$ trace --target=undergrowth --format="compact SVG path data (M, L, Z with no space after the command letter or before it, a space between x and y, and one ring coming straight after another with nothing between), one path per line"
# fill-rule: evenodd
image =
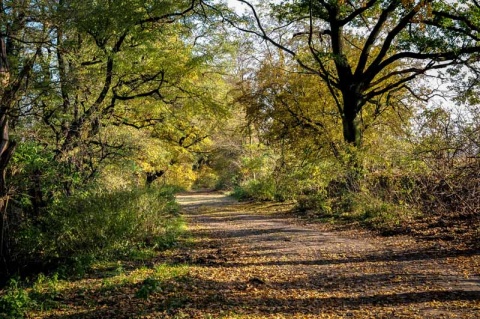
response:
M420 214L415 208L405 203L397 203L379 198L367 191L362 192L346 192L338 196L334 196L330 197L323 192L308 195L298 196L297 201L296 210L301 214L310 218L332 223L355 223L367 228L378 231L385 235L403 232L407 227L408 222Z
M297 204L296 211L311 218L332 223L353 224L380 232L385 235L403 233L423 238L453 240L457 240L471 246L480 246L478 238L480 202L477 195L480 188L479 162L477 158L460 158L445 159L440 151L431 153L440 156L419 158L413 150L377 149L353 150L347 148L338 158L329 161L328 157L301 161L296 157L290 158L291 163L283 159L277 160L276 165L264 166L238 180L232 195L240 200L273 201L294 200Z
M175 201L173 189L148 187L124 191L82 193L57 201L45 216L28 222L16 233L15 252L13 256L17 265L24 264L51 275L39 274L24 268L17 268L24 278L11 278L0 294L0 318L22 318L27 309L45 310L55 306L59 290L59 280L85 277L90 272L95 271L95 265L113 263L115 274L123 274L122 261L135 262L142 262L155 256L157 252L175 246L184 232L185 224L178 212L178 205ZM155 271L155 280L163 278L168 271L160 268Z
M183 230L184 223L178 212L178 206L175 201L173 193L170 189L156 188L151 187L122 191L87 193L70 197L57 201L51 208L47 214L37 219L26 222L16 235L17 239L14 258L17 262L38 264L48 267L67 264L69 268L79 271L82 266L100 258L102 259L131 254L135 250L146 248L162 249L172 247Z

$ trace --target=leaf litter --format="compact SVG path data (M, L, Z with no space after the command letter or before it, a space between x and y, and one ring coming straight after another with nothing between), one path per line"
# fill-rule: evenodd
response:
M61 302L52 309L29 313L28 318L236 318L480 318L480 254L478 250L455 246L450 242L418 240L407 236L379 237L364 230L354 229L335 229L331 225L311 223L292 217L289 204L238 203L219 193L188 193L178 197L190 226L191 243L163 253L143 264L126 264L124 273L109 277L86 278L65 286L61 293ZM161 272L174 274L165 277Z

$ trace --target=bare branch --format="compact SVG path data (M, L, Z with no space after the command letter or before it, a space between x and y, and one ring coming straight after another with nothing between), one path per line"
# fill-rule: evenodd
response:
M379 34L385 23L390 13L392 13L397 5L397 1L392 1L390 5L384 10L382 12L376 24L367 39L363 47L362 53L359 58L355 72L355 77L359 77L363 72L367 62L372 47Z
M378 2L378 0L371 0L365 4L360 8L359 9L355 9L352 13L345 18L340 20L339 21L341 25L345 25L353 20L358 16L363 14L366 11L372 7L373 7L374 4Z
M463 55L475 53L480 53L480 47L474 46L476 47L468 47L462 48L456 51L450 51L434 53L424 53L412 52L408 51L395 54L385 60L381 63L374 69L369 69L369 73L373 72L377 73L384 69L393 63L400 60L404 59L427 60L431 60L436 62L447 61L454 61L459 59ZM370 76L374 74L373 73L368 75Z
M384 58L391 47L393 41L397 36L407 25L415 16L419 12L423 5L432 1L433 0L424 0L426 1L421 1L413 7L411 11L403 17L402 17L398 23L388 34L386 38L381 47L380 51L375 59L364 74L366 79L369 80L373 78L378 71L378 67L381 63ZM394 3L398 4L398 0L395 0Z
M162 22L167 23L171 23L175 22L175 19L181 17L185 16L188 13L194 10L197 0L192 0L189 6L185 9L179 12L168 13L160 16L155 16L144 19L136 23L138 25L142 25L148 23L154 23L162 21ZM200 3L202 2L201 0Z

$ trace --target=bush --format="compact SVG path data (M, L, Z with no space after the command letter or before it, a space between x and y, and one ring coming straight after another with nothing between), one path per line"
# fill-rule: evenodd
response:
M366 191L362 193L350 194L346 196L347 206L351 210L343 211L341 215L342 219L357 221L363 225L386 234L392 234L398 232L403 231L406 223L410 221L417 213L414 209L406 205L397 204L383 200Z
M17 279L11 279L8 285L4 291L0 299L0 317L7 319L13 319L24 318L26 310L30 307L32 302L26 290L21 287Z
M311 194L307 194L298 196L297 201L296 208L299 212L304 213L312 213L320 217L328 217L332 216L331 200L326 196L326 192L319 191Z
M25 223L16 236L15 253L14 257L17 263L27 264L32 262L52 266L67 262L79 271L89 263L97 258L104 258L126 254L133 249L148 247L162 249L174 245L183 228L183 222L178 213L178 204L176 204L172 189L157 188L153 187L122 191L87 193L80 194L57 201L51 208L48 214L38 219Z
M232 196L240 200L246 200L250 199L254 200L265 201L274 200L276 196L276 187L273 179L269 178L265 178L263 179L253 180L247 181L244 185L236 187L233 192Z
M356 223L371 229L373 229L385 234L391 234L404 231L408 223L418 214L414 205L410 205L404 200L411 192L409 182L404 188L400 182L403 180L381 176L381 178L376 177L372 178L363 178L356 181L359 186L357 190L350 188L349 183L344 180L333 180L328 184L326 188L298 196L296 208L301 213L307 213L310 217L329 218L330 221L342 223Z

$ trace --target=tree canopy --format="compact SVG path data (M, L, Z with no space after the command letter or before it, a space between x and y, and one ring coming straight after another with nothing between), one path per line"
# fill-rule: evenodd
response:
M376 230L403 231L420 215L426 220L478 221L480 111L479 107L480 3L475 0L286 0L282 1L132 0L0 0L0 233L0 270L22 273L24 263L50 268L52 264L80 260L91 252L115 254L147 246L156 249L169 244L171 220L179 221L172 191L202 188L225 190L240 198L294 202L297 211L330 220L353 221ZM92 231L84 231L92 223Z
M249 9L242 19L226 12L223 17L239 30L256 35L292 56L304 70L317 76L325 83L341 117L344 141L360 146L362 129L361 114L369 107L376 113L381 113L385 108L393 107L400 102L405 93L421 100L428 99L429 95L418 80L427 81L426 77L444 70L451 72L461 72L463 67L476 69L478 60L479 18L480 7L477 1L436 1L432 0L390 1L373 0L369 1L284 1L271 5L269 13L277 19L273 27L270 19L264 18L255 7L253 2L240 0Z

